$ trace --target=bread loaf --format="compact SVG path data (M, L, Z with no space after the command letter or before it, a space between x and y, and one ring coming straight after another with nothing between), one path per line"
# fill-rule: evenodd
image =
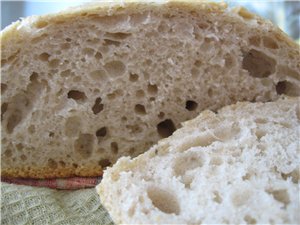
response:
M1 32L1 107L2 175L14 177L33 177L38 178L76 176L98 176L103 168L113 163L121 156L135 156L143 152L159 140L170 135L179 127L181 122L193 118L204 109L216 110L223 106L240 101L268 101L277 99L279 95L299 96L299 76L299 46L275 26L242 8L228 9L224 3L210 3L199 1L174 1L157 3L123 2L89 4L55 14L25 18L9 26Z
M299 98L293 99L281 99L276 102L266 103L241 103L223 108L217 114L211 111L205 111L196 118L187 122L169 138L162 140L145 153L132 160L128 157L120 158L115 165L105 171L103 179L97 188L102 203L108 210L113 220L118 224L300 224L299 179L300 152L299 143L300 115Z

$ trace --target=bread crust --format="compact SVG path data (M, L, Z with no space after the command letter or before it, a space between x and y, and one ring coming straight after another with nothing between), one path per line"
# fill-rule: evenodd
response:
M102 176L103 172L103 168L101 166L95 167L77 167L76 169L73 167L58 168L54 169L47 167L33 167L33 166L29 168L27 167L6 168L1 170L1 177L22 178L47 179L53 178L74 177L97 177Z

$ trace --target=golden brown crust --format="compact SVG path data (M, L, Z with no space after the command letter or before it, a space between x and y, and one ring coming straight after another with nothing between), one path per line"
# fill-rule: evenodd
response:
M101 176L103 173L103 169L100 165L96 167L78 167L76 168L72 167L58 168L54 169L47 167L39 168L41 167L22 167L10 168L2 169L1 172L1 176L3 177L20 178L35 178L39 179L54 178L61 178L78 176L81 177L92 177Z

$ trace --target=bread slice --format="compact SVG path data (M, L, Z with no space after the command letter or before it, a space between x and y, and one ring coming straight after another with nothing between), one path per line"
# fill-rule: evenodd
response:
M243 100L256 101L268 101L277 99L280 94L299 96L300 61L299 46L272 24L248 12L244 8L227 9L225 4L208 3L200 1L175 1L156 3L142 2L102 3L90 4L56 14L23 19L6 28L1 34L1 82L2 104L1 108L2 150L2 175L17 177L35 177L96 176L101 173L102 168L113 163L122 155L137 156L160 139L168 136L179 127L181 122L195 117L201 111L207 108L215 110L225 105Z
M162 140L147 152L133 159L122 157L113 167L106 170L103 179L97 188L101 201L108 210L113 220L118 224L247 224L300 224L299 179L300 152L299 143L300 115L299 98L281 99L276 102L266 103L241 103L223 108L217 113L210 111L205 111L194 119L187 122L169 138Z

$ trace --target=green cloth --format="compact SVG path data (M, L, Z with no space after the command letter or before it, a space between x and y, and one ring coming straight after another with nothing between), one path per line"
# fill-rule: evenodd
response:
M46 188L17 185L1 182L1 225L17 225L21 224L44 225L50 224L61 225L110 225L114 224L109 215L102 205L101 205L99 197L94 188L78 190L73 191L57 190Z

